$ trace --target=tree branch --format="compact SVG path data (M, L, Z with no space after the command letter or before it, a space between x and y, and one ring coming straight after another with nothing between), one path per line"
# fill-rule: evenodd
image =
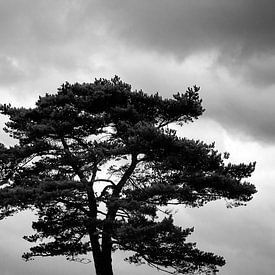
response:
M90 211L91 211L92 218L96 218L97 214L97 205L95 196L93 188L89 181L88 181L83 173L80 169L75 163L74 157L69 148L68 144L67 144L65 139L64 136L60 136L62 144L64 148L65 153L68 157L71 163L70 164L76 174L80 179L80 180L84 185L86 188L87 193L88 197ZM96 163L93 168L93 174L92 178L93 180L95 179L97 170Z
M96 179L92 182L108 182L112 184L113 186L117 186L116 185L112 180L108 179Z
M118 196L124 185L130 177L133 172L135 169L138 162L137 158L137 154L132 154L132 158L131 163L127 170L125 172L120 180L116 186L114 194L116 196Z

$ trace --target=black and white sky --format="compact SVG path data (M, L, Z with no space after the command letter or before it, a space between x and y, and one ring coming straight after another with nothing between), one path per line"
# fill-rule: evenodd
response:
M273 219L275 208L273 196L275 192L275 173L273 167L275 163L275 73L275 1L271 0L120 0L0 0L0 102L21 106L33 106L38 96L48 92L53 93L63 82L88 82L100 77L110 78L117 74L136 89L141 89L149 93L158 92L165 97L194 85L201 86L201 95L206 111L201 119L179 130L179 134L204 140L208 142L216 141L217 149L231 152L231 160L237 162L257 161L257 168L251 180L257 186L258 192L255 197L245 208L226 209L224 201L212 203L201 209L179 209L176 218L178 224L196 227L192 239L197 241L198 247L224 256L228 262L219 275L238 275L275 274L275 223ZM21 214L0 223L0 273L6 275L19 275L74 274L78 272L90 273L90 266L67 262L63 259L42 259L27 263L22 262L20 254L29 246L20 237L31 230L31 218L29 214ZM115 270L117 274L160 274L150 268L131 266L120 261L124 255L115 255ZM1 131L0 142L10 144L9 138ZM1 118L1 127L5 121Z

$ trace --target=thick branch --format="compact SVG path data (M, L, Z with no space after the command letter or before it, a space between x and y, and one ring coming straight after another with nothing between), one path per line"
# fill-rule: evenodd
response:
M111 262L112 244L112 238L111 238L113 227L112 229L112 224L115 219L118 209L118 205L113 205L108 208L108 210L103 229L102 242L102 253L105 255L106 259L110 259ZM134 171L138 162L136 154L133 154L130 166L129 166L118 183L115 187L113 193L111 197L111 201L115 201L118 196L119 198L119 195L123 187Z
M129 167L125 172L120 180L116 186L115 191L114 189L113 197L117 197L121 191L123 187L134 171L138 162L136 153L135 155L133 153L131 163Z

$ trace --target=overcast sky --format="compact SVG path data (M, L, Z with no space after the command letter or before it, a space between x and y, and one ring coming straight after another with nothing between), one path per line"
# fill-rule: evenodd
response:
M195 226L195 232L191 238L197 242L198 247L224 256L228 262L219 275L269 275L275 272L275 224L274 219L275 203L273 198L275 175L273 167L275 160L275 129L274 124L275 104L275 26L274 21L275 1L271 0L100 0L51 0L0 0L0 102L21 106L33 106L38 96L48 92L53 93L64 82L88 82L100 77L110 78L117 75L137 89L142 89L147 93L157 92L166 97L196 84L201 87L201 95L206 112L200 120L179 130L179 135L203 139L208 142L216 141L217 149L231 152L231 160L237 162L257 161L256 171L251 179L259 191L245 208L227 209L224 202L216 202L199 209L179 209L175 220L182 226ZM23 262L20 255L29 245L20 237L31 230L31 215L22 214L0 222L0 275L30 275L63 274L72 275L78 272L89 274L91 266L66 262L63 258L38 260L28 263ZM123 255L115 255L114 263L116 274L161 274L156 271L143 267L130 266L122 261ZM0 142L8 144L10 139L1 132ZM5 120L1 118L1 126Z

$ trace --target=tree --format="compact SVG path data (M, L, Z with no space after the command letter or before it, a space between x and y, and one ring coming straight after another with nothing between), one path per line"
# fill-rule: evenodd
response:
M186 240L194 228L183 229L174 224L172 214L165 208L172 204L180 204L192 207L199 207L210 201L223 198L231 202L232 206L245 204L256 191L255 186L242 179L250 176L254 169L255 163L234 165L226 162L228 154L223 155L215 150L214 144L178 137L176 131L169 127L176 123L182 125L199 117L204 111L198 94L199 88L195 86L182 94L175 94L172 99L164 99L157 94L148 95L141 91L132 91L130 86L116 77L111 80L97 79L92 83L74 84L64 83L55 94L48 94L39 98L34 108L18 108L3 104L0 108L2 114L9 116L5 131L18 140L18 144L10 147L0 146L1 187L0 194L0 218L4 218L27 209L34 210L39 218L31 224L36 234L24 237L28 242L38 243L22 256L27 260L40 256L65 255L68 259L75 260L91 251L97 275L112 275L112 252L118 249L133 252L127 259L130 263L138 263L146 262L150 265L168 271L173 270L181 274L211 271L226 263L223 258L212 253L200 251L195 245Z

